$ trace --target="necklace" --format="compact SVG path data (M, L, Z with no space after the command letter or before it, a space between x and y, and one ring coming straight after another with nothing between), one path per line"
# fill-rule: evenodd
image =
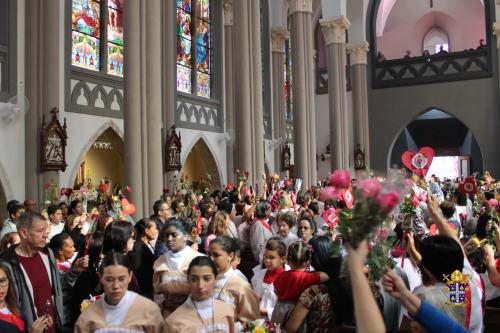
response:
M204 327L206 332L210 332L210 331L205 322L205 321L201 315L196 304L196 301L192 299L191 298L192 304L193 304L196 311L197 315L201 321ZM212 304L211 308L212 316L212 328L214 328L215 324L215 320L214 315L215 317L214 304L214 298L212 295Z

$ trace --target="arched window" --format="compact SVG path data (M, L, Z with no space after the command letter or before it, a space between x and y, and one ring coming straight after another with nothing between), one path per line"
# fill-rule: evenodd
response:
M423 40L423 51L428 51L431 55L440 52L442 46L444 51L449 52L449 39L447 33L439 27L434 27L429 29L425 36Z
M76 67L82 68L93 71L116 76L123 77L123 5L125 0L72 0L72 47L71 64Z
M177 12L177 90L184 93L193 94L202 97L211 98L213 93L213 67L212 60L213 56L212 52L213 48L213 25L212 0L176 0Z

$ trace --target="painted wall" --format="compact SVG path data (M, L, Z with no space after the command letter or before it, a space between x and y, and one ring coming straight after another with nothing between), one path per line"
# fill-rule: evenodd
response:
M90 175L86 175L92 179L92 184L97 185L100 179L107 177L111 182L111 188L112 188L119 183L121 189L125 185L125 172L123 152L123 147L118 147L115 145L113 150L104 150L91 148L85 156L86 166L87 170L90 170Z
M402 58L406 50L411 50L413 56L422 55L422 41L427 31L435 26L444 30L449 35L451 51L460 51L471 48L476 48L480 38L485 38L485 16L484 7L479 0L462 1L456 0L444 0L434 1L434 6L431 10L427 1L401 0L397 1L387 14L388 7L384 6L387 1L393 3L389 0L382 3L379 9L379 14L377 18L377 32L381 34L381 25L383 25L383 34L377 37L377 50L383 52L387 59ZM385 24L381 17L388 15Z

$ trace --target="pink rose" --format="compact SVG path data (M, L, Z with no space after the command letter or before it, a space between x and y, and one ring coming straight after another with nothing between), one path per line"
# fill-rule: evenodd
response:
M420 201L416 198L415 197L412 201L413 208L414 207L418 207L420 203Z
M399 202L399 195L395 192L390 192L380 196L378 199L378 202L382 210L387 213L391 212L396 206Z
M341 193L341 191L336 189L335 187L329 186L324 188L321 191L321 197L323 201L329 199L338 199L338 198Z
M349 171L345 170L335 170L329 177L329 183L330 185L340 189L345 189L349 188L351 184L351 180Z
M358 186L361 190L361 194L365 199L372 198L376 197L379 193L381 189L381 185L379 181L377 179L371 178L372 179L368 179L360 181Z
M389 233L387 229L386 228L382 228L378 230L377 234L377 238L380 240L386 240L388 236Z

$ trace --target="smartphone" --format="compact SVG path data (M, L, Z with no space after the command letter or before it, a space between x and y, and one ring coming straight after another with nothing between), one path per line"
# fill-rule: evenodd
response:
M44 316L48 316L49 315L50 305L51 307L51 302L48 298L45 303L44 310Z

